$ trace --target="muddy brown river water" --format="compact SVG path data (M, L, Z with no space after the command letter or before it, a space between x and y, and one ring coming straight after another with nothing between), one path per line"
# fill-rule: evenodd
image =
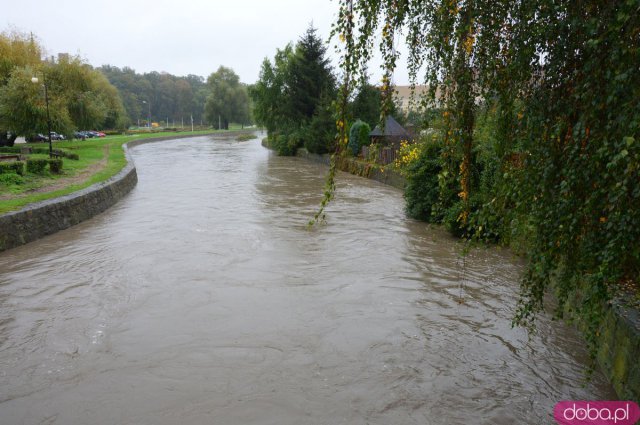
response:
M598 371L591 382L583 382L587 355L575 330L543 316L538 333L529 340L524 330L510 327L522 264L504 249L478 249L461 261L459 244L442 231L404 217L402 192L362 178L339 174L337 199L329 207L327 224L307 231L306 223L319 204L326 168L300 159L276 157L256 140L245 142L210 136L141 145L132 150L140 181L132 193L104 214L68 230L0 254L0 424L131 425L261 424L290 425L386 424L552 424L553 404L562 399L616 399L612 389Z

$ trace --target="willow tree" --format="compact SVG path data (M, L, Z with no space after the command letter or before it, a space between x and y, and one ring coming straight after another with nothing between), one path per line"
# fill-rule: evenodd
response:
M40 63L40 59L42 52L42 48L33 35L29 35L18 32L2 32L0 35L0 90L8 84L11 76L15 69L19 67L32 67ZM11 126L11 122L0 113L0 146L8 145L12 145L17 137L16 130Z
M47 75L51 93L58 93L66 98L66 107L73 123L72 127L81 129L90 128L123 129L128 125L128 119L121 96L117 89L110 84L106 76L100 71L83 62L77 56L60 60L55 65L49 64L42 69Z
M205 106L205 118L207 122L217 129L229 129L229 123L234 122L244 124L248 123L249 117L249 99L246 86L240 82L239 76L230 68L220 66L217 71L211 74L207 80L207 86L209 93Z
M391 101L389 86L399 55L396 43L404 40L408 49L408 68L412 83L427 83L431 90L427 102L442 110L444 146L441 157L443 187L456 187L463 206L458 221L466 223L474 212L469 202L474 187L471 183L477 111L490 106L495 115L497 177L489 189L493 206L483 205L479 207L506 222L524 221L528 232L528 266L522 282L520 301L514 324L533 325L536 314L542 310L544 295L554 287L559 303L555 313L562 316L569 298L577 299L577 313L586 325L586 336L593 349L606 304L621 286L637 284L640 270L640 137L640 17L637 0L625 0L617 2L554 0L342 0L333 34L342 41L343 92L347 94L372 57L376 36L382 39L378 47L386 70L382 79L384 113ZM334 183L330 172L325 200L331 199ZM343 108L338 109L338 130L345 128ZM481 225L468 234L482 233Z
M64 134L69 134L73 129L73 123L67 108L66 97L59 91L49 91L48 100L48 108L45 100L42 84L34 84L31 79L35 75L43 75L38 68L26 67L22 67L14 69L6 85L0 87L0 126L11 130L16 135L31 135L37 133L47 134L49 120L51 124L51 129ZM51 81L47 79L47 84L50 90Z

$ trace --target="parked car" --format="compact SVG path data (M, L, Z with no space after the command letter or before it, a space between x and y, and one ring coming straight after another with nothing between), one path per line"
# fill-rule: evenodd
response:
M53 140L65 140L65 139L64 135L56 133L57 132L51 131L53 132L50 132L52 141Z
M74 133L74 138L77 139L85 140L88 136L87 136L86 132L81 131L77 131L75 132Z
M99 138L100 137L106 137L106 134L102 132L98 132L100 131L96 132Z
M48 139L45 135L38 133L34 135L30 135L25 137L25 141L30 142L41 142L48 141Z

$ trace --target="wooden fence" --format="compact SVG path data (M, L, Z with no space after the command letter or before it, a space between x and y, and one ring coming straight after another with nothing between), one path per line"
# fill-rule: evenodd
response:
M385 165L392 163L397 159L398 149L393 145L391 146L385 147L378 149L376 158L375 159L375 163ZM366 159L370 158L371 152L371 146L362 146L362 157Z

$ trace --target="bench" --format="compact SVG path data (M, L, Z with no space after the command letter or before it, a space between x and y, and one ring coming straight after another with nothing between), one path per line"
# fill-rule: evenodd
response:
M12 154L10 155L0 155L0 161L9 161L13 160L17 161L21 160L21 155L16 154Z

